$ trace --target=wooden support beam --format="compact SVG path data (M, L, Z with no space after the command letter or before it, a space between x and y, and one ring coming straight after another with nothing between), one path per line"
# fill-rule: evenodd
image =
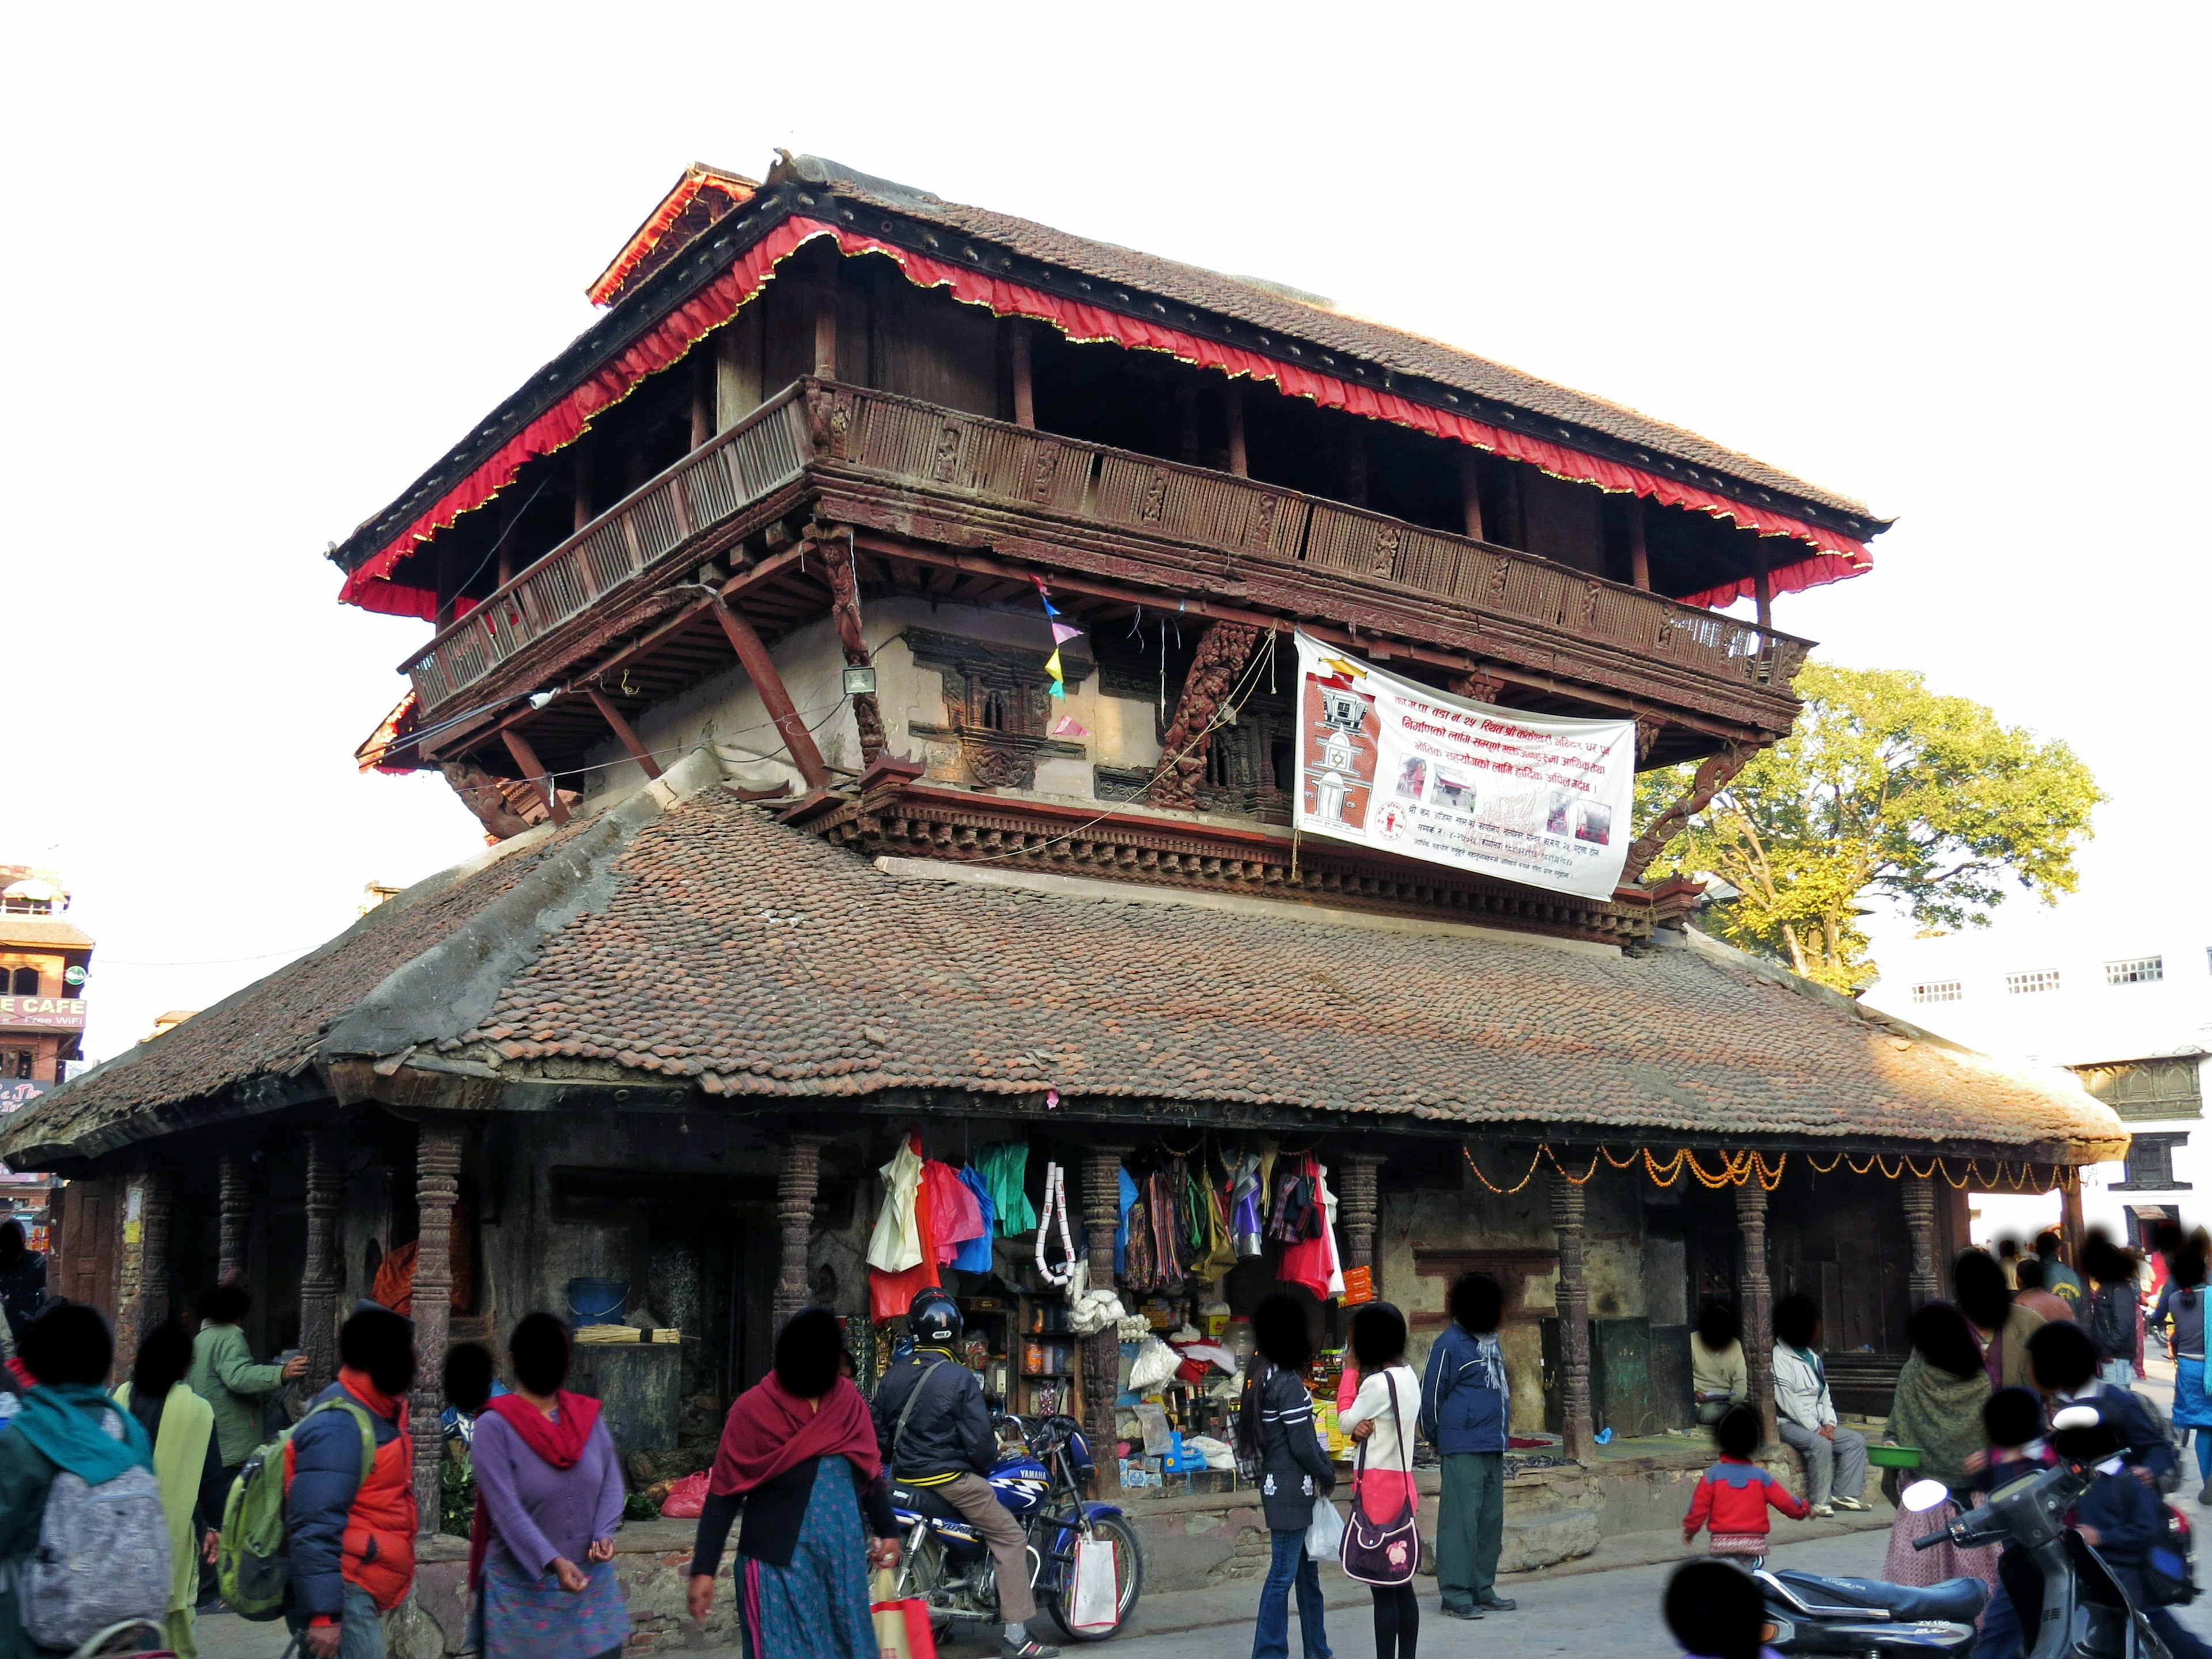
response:
M1458 453L1458 469L1463 512L1464 532L1470 539L1486 540L1480 492L1480 461L1475 451L1462 446Z
M515 572L514 556L515 553L512 533L520 509L515 492L516 485L511 484L501 495L496 536L497 554L495 588L506 586L512 580Z
M228 1147L219 1152L217 1282L228 1282L234 1278L242 1282L247 1259L247 1232L251 1208L246 1158L242 1152Z
M1669 807L1631 845L1620 880L1625 886L1639 881L1646 869L1688 819L1705 808L1758 751L1758 744L1732 744L1700 763L1689 790Z
M1740 1302L1741 1344L1745 1356L1749 1401L1760 1413L1765 1445L1778 1442L1772 1364L1772 1287L1768 1267L1766 1227L1767 1194L1753 1173L1735 1189L1743 1257Z
M1227 436L1229 471L1234 476L1249 477L1249 461L1246 436L1244 404L1241 381L1231 379L1223 387Z
M780 1237L780 1272L773 1297L771 1328L776 1330L813 1299L806 1272L814 1206L819 1180L819 1154L833 1137L823 1134L799 1133L787 1137L780 1151L777 1176L776 1210Z
M1150 799L1154 805L1194 811L1198 785L1203 777L1213 721L1224 700L1232 690L1261 634L1259 629L1235 623L1217 622L1210 624L1199 643L1181 692L1175 714L1163 742L1164 769L1151 787Z
M581 532L595 515L592 506L590 472L585 452L580 442L572 448L571 466L574 503L572 533Z
M337 1219L342 1197L340 1152L336 1130L322 1129L307 1133L305 1193L305 1255L299 1285L301 1314L300 1344L309 1362L305 1383L310 1397L335 1379L337 1366L337 1310L339 1285L337 1258Z
M1384 1158L1372 1152L1354 1152L1342 1156L1332 1167L1340 1199L1346 1267L1369 1267L1376 1295L1381 1295L1380 1256L1375 1247L1378 1218L1377 1171Z
M1650 591L1651 586L1650 573L1644 507L1641 496L1631 495L1628 501L1627 518L1632 585L1640 590Z
M595 688L588 690L587 696L617 739L650 779L658 779L662 774L662 769L617 708L601 691Z
M822 564L829 575L832 595L831 618L848 666L872 667L872 657L866 641L860 610L856 575L853 567L857 556L849 538L842 547L833 542L817 544ZM887 744L877 693L866 692L853 695L851 701L860 744L863 768L872 765Z
M1570 1460L1587 1463L1594 1449L1595 1431L1590 1388L1590 1333L1585 1267L1586 1196L1583 1187L1567 1180L1556 1168L1551 1176L1550 1202L1559 1255L1556 1306L1559 1328L1562 1453Z
M1120 1218L1119 1186L1122 1161L1133 1148L1126 1144L1097 1143L1086 1147L1077 1200L1083 1206L1091 1287L1115 1289L1114 1237ZM1111 1326L1083 1341L1084 1427L1091 1443L1110 1451L1117 1441L1115 1401L1117 1395L1120 1357L1119 1337ZM1121 1492L1120 1459L1109 1454L1096 1459L1097 1480L1103 1495L1109 1497Z
M2081 1170L2075 1168L2064 1170L2061 1188L2061 1233L2065 1252L2065 1261L2079 1273L2082 1249L2086 1237L2086 1228L2081 1183Z
M838 264L834 256L817 283L814 296L814 377L829 380L837 380L838 364Z
M783 744L810 790L828 787L831 777L813 738L795 708L768 650L751 624L724 601L710 607L783 739Z
M426 1116L418 1127L416 1198L418 1219L416 1255L412 1279L410 1311L414 1325L416 1376L410 1402L415 1420L426 1426L436 1423L443 1407L442 1373L449 1330L453 1278L453 1236L462 1154L459 1121L441 1113ZM431 1536L440 1531L440 1474L444 1457L443 1436L428 1431L414 1436L413 1480L422 1536Z
M1771 629L1771 592L1769 563L1763 544L1758 547L1755 584L1756 625L1763 636ZM1762 650L1767 648L1763 641Z
M516 726L508 726L500 732L504 743L526 779L536 782L544 796L552 821L557 825L564 825L571 820L568 808L562 800L553 778L540 762L534 750Z
M1032 360L1032 335L1025 320L1016 319L1011 323L1010 348L1014 422L1022 428L1034 428L1036 425L1033 390Z
M715 349L711 337L692 352L690 434L690 448L696 452L716 436L715 410L716 407L717 373ZM682 501L682 491L677 491L677 500Z
M1910 1250L1908 1281L1908 1304L1913 1310L1938 1297L1942 1290L1936 1261L1936 1195L1933 1189L1933 1176L1915 1176L1907 1170L1900 1183L1900 1195Z

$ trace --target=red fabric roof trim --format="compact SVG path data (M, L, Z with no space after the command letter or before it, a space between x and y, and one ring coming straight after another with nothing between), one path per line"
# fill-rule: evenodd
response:
M416 698L411 687L368 739L355 750L358 769L363 773L373 770L401 775L416 769L410 767L393 767L384 764L387 754L414 729Z
M734 176L696 165L691 167L605 271L586 290L587 298L595 307L611 304L640 264L645 260L703 190L711 186L731 197L733 204L750 199L753 192Z
M778 224L732 267L533 422L348 578L340 598L373 611L434 619L434 595L388 581L389 570L417 544L495 495L530 459L574 441L596 412L622 399L645 376L672 363L759 291L781 261L817 235L833 238L847 256L876 252L896 260L917 287L945 286L957 301L1048 323L1071 339L1165 352L1194 366L1273 381L1283 392L1370 418L1385 420L1537 466L1556 477L1723 518L1766 536L1792 538L1819 555L1770 571L1770 592L1794 592L1865 573L1874 563L1866 545L1833 532L1690 484L1239 348L1041 291L811 220L793 217ZM1723 605L1754 589L1748 580L1692 597L1686 604Z

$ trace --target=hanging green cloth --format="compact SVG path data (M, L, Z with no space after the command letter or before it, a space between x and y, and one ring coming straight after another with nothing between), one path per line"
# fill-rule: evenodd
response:
M1018 1139L989 1144L976 1149L971 1159L985 1182L995 1210L997 1233L1001 1237L1015 1237L1036 1230L1036 1214L1025 1192L1028 1152L1026 1142Z

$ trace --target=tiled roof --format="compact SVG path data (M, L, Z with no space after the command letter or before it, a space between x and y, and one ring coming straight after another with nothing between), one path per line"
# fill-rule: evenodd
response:
M52 950L80 950L94 948L94 939L67 921L18 915L0 915L0 946Z
M1453 928L1413 933L1245 910L903 878L775 821L716 783L602 845L579 902L532 908L544 930L472 1010L410 1006L389 1052L416 1042L509 1079L667 1079L723 1095L848 1098L901 1088L1037 1097L1261 1103L1448 1125L1576 1124L1664 1146L1670 1132L1761 1140L1960 1142L2112 1157L2125 1137L2112 1111L2073 1086L2013 1072L1713 945L1629 956ZM459 929L520 872L497 866L434 896L384 907L331 946L147 1046L139 1063L104 1068L47 1097L0 1137L0 1155L71 1142L99 1121L334 1053L349 1034L393 1029L350 1008L405 958L452 933L445 956L483 954Z
M944 200L932 193L867 175L823 157L798 158L799 175L842 194L1000 245L1020 255L1208 311L1360 360L1589 429L1851 515L1872 518L1865 505L1631 408L1566 387L1437 341L1294 297L1280 289L1071 234L1007 214Z

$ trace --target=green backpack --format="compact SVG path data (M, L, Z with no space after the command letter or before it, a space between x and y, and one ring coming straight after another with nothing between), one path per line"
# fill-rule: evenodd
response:
M218 1542L218 1583L222 1596L232 1610L248 1620L270 1620L283 1613L289 1574L289 1537L285 1517L285 1449L300 1425L296 1424L259 1449L241 1467L227 1498ZM334 1398L315 1405L301 1420L326 1410L344 1410L356 1419L362 1432L364 1478L376 1456L375 1431L367 1412L347 1398Z

